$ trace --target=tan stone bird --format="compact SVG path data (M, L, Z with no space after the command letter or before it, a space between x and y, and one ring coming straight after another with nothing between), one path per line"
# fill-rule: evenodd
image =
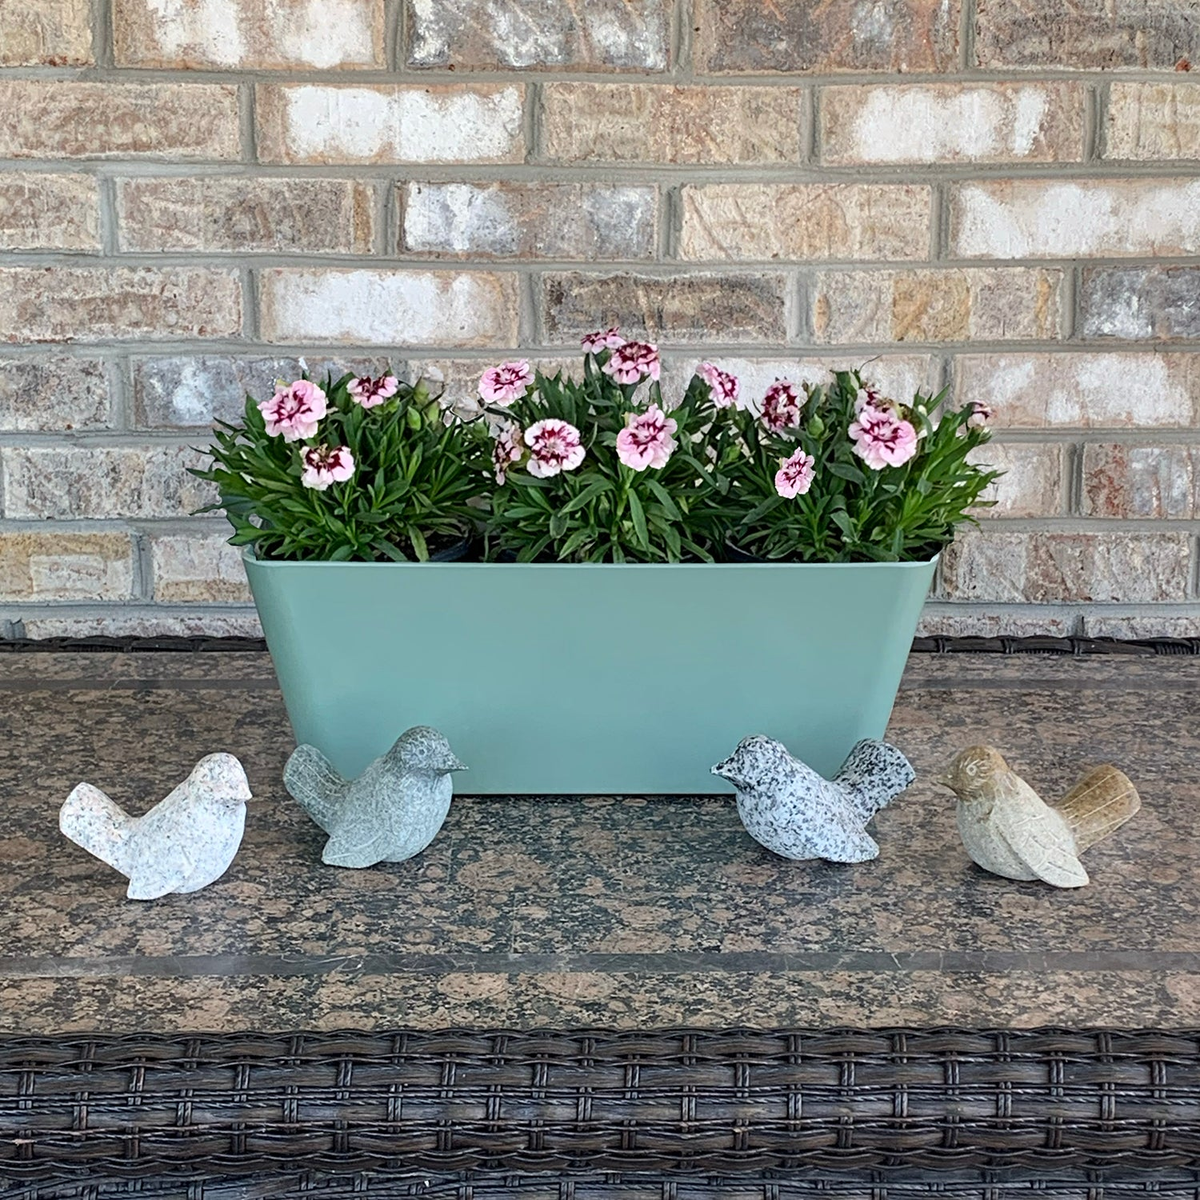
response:
M1130 779L1110 764L1093 769L1053 806L1048 804L1008 765L996 748L973 745L957 755L946 774L934 781L957 794L957 824L967 853L976 864L994 874L1019 881L1041 880L1058 888L1084 887L1090 880L1078 856L1129 820L1140 809L1140 798Z

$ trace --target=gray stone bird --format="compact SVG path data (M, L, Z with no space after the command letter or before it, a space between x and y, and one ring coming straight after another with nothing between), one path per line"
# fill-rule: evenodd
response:
M131 899L155 899L167 894L195 892L219 878L227 870L241 843L251 791L243 768L235 756L219 752L202 758L187 779L142 817L132 817L100 790L85 782L74 788L60 810L59 828L66 837L129 878L127 896Z
M1130 819L1140 809L1140 798L1130 779L1114 767L1106 764L1090 772L1054 805L1047 804L1008 764L996 748L974 745L958 753L946 774L934 781L957 794L957 824L966 852L977 865L994 874L1019 881L1039 880L1060 888L1084 887L1090 880L1078 856Z
M790 754L783 744L761 734L744 739L729 758L714 766L711 772L735 785L739 815L749 835L773 852L793 860L822 859L843 863L867 861L879 856L879 847L865 830L872 817L912 783L916 774L902 752L879 740L858 741L833 780L827 780Z
M419 725L402 734L387 753L373 761L358 778L350 782L341 777L317 748L301 744L288 760L284 773L284 786L329 836L322 857L325 864L362 869L383 861L402 862L419 853L431 843L447 817L454 789L449 773L467 769L453 753L446 738L436 729Z

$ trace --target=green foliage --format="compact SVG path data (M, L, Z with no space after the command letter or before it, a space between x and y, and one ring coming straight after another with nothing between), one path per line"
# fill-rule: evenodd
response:
M205 450L213 465L192 473L217 485L219 502L202 511L224 510L235 531L230 543L252 546L258 558L321 561L421 561L478 530L481 515L479 503L489 487L487 442L481 423L450 423L423 381L411 386L401 383L395 397L366 410L346 390L354 377L348 374L337 380L326 379L327 413L315 438L291 443L266 433L264 417L248 395L242 425L218 421L213 444ZM302 484L301 453L316 445L344 446L352 453L356 470L350 479L319 490Z

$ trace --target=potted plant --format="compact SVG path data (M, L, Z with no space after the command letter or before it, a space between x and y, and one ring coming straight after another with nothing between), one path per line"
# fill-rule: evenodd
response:
M708 768L750 732L776 736L821 771L832 771L856 739L883 734L938 554L996 476L969 458L987 438L986 412L977 404L953 411L941 395L899 404L874 392L857 372L838 372L827 387L800 389L779 379L756 405L744 404L736 378L707 362L674 404L662 396L657 349L608 329L585 339L582 377L534 373L526 362L501 363L480 380L481 414L470 422L444 416L424 385L346 378L329 384L313 407L310 380L280 386L272 400L247 404L245 424L219 429L208 471L235 529L296 736L321 748L344 773L356 772L410 724L441 728L470 767L472 793L702 793L720 789ZM456 560L435 562L434 545L458 539ZM479 538L468 555L460 539Z

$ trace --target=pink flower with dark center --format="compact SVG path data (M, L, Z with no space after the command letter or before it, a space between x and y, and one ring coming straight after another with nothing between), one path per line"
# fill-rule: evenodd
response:
M781 466L774 479L776 491L780 496L789 499L808 493L815 475L813 456L807 454L801 449L797 449L790 457L781 462Z
M665 466L677 446L673 436L677 429L677 423L674 419L667 417L657 405L651 404L644 413L631 413L627 415L626 426L617 436L616 445L619 460L625 465L638 472L648 467L659 469Z
M266 433L270 436L282 434L285 441L291 442L316 436L319 421L325 417L327 412L326 393L311 381L301 379L289 385L278 383L274 397L257 405L263 415Z
M720 408L734 407L741 408L742 406L738 401L740 386L739 380L730 373L723 371L714 364L706 362L701 364L698 373L709 386L711 399L715 407Z
M979 428L986 427L994 419L994 412L990 405L984 401L977 400L972 402L972 411L966 422L967 427Z
M563 471L570 471L579 467L586 455L579 430L567 422L554 418L547 418L534 423L524 432L524 439L530 453L527 468L530 474L540 478L552 477Z
M390 375L373 379L369 376L358 377L350 382L347 386L348 393L363 409L369 409L381 404L396 394L399 384L397 377Z
M479 393L484 401L504 407L525 396L533 382L534 377L529 361L518 360L504 363L485 372L480 381Z
M597 354L606 349L614 349L623 345L625 339L621 336L617 327L611 327L607 330L594 332L587 335L581 340L582 349L588 353Z
M656 381L660 378L660 360L657 347L649 343L633 341L626 341L614 349L602 370L621 384L636 384L646 377Z
M305 487L321 491L326 490L332 483L345 481L351 478L355 470L354 458L348 448L322 445L315 447L308 447L300 454L304 469L300 480Z
M918 449L918 436L912 424L900 418L893 409L867 404L859 412L856 421L849 426L848 434L855 441L854 452L873 470L880 470L887 466L900 466L914 456Z
M876 407L883 407L880 403L880 394L877 389L870 385L865 384L857 390L855 401L855 409L856 415L865 406L869 404Z
M497 431L493 449L493 463L497 485L505 485L508 468L520 460L525 450L525 445L521 429L515 425L507 425Z
M796 388L790 381L778 379L766 390L762 404L761 419L768 429L777 434L781 433L798 425L803 404Z

